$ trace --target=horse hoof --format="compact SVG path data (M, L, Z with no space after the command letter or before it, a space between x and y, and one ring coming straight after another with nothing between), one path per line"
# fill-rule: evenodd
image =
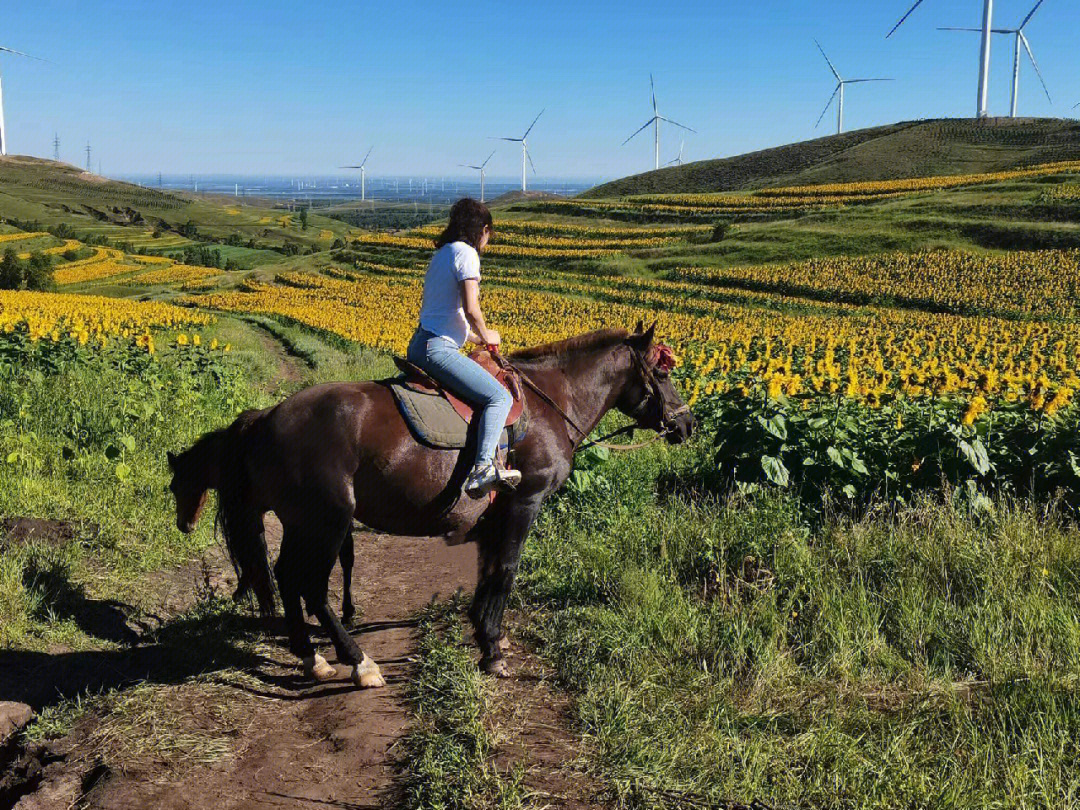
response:
M505 659L500 657L496 659L482 659L480 663L480 669L485 673L500 678L508 678L512 676L508 665Z
M352 679L355 685L361 688L379 688L385 686L386 683L377 664L365 654L361 663L353 666Z
M320 654L315 654L313 657L304 659L304 670L306 675L317 681L327 681L336 677L336 671Z

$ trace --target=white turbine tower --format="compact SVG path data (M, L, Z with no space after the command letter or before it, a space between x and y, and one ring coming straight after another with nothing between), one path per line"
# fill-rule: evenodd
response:
M1021 46L1025 50L1038 76L1048 100L1053 103L1044 79L1038 66L1027 38L1023 30L1044 0L1039 0L1016 29L992 29L992 33L1013 35L1015 39L1014 47L1013 75L1010 117L1016 118L1017 113L1020 63L1021 59ZM942 27L938 30L957 31L973 31L978 32L983 29L973 28Z
M815 128L819 125L832 103L839 93L837 121L837 134L842 134L844 103L844 89L847 84L872 82L891 81L893 79L877 78L843 79L825 53L819 42L815 39L814 41L838 83L816 123Z
M342 166L343 169L359 169L361 174L361 201L366 200L366 162L373 148L371 147L360 164L356 165Z
M521 190L526 192L526 159L532 168L535 175L535 167L532 161L531 156L528 152L526 139L537 121L546 109L546 107L539 113L521 138L502 137L497 139L512 142L520 142L522 146L522 177Z
M981 29L981 42L977 105L977 118L984 118L988 116L987 102L990 58L990 50L992 26L993 0L984 0L983 23ZM885 38L889 38L905 21L910 15L924 0L918 0L896 24Z
M654 135L654 169L658 170L660 166L659 157L660 148L659 143L659 125L661 120L691 132L696 132L696 131L673 120L660 115L658 111L655 93L655 87L652 74L650 74L651 97L654 115L643 125L621 144L624 145L649 126L653 124L655 128Z
M467 164L460 164L458 166L479 170L480 174L480 202L485 202L485 167L495 153L494 150L483 163L478 166Z
M0 80L0 155L7 155L7 143L5 126L4 121L2 91L2 80ZM38 61L46 61L39 58L6 47L0 46L0 52L37 60Z
M664 164L669 166L674 164L681 166L683 163L683 154L685 143L685 141L681 141L680 145L680 149L677 157L666 164Z

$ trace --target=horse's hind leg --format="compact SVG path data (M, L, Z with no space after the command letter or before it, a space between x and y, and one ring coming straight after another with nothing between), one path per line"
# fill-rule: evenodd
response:
M343 589L341 619L343 625L347 627L351 625L355 612L352 594L352 575L354 563L354 540L351 525L346 530L339 554L339 559L342 571Z
M314 520L304 529L308 553L314 564L306 581L302 587L304 598L308 611L317 617L333 643L339 659L343 663L352 665L352 679L360 687L380 687L385 685L378 666L362 651L355 641L345 630L337 616L330 610L327 599L329 576L345 541L346 532L351 528L354 507L350 502L347 507L340 510L336 519L331 508L318 510L322 520Z
M291 652L303 660L306 674L318 680L328 680L336 674L322 656L317 655L311 642L301 602L301 584L308 578L305 570L311 567L306 559L301 537L293 527L285 525L283 529L283 535L278 559L274 569L277 579L283 607Z

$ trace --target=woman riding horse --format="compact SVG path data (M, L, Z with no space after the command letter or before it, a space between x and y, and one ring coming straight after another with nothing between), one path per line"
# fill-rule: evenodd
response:
M241 414L230 427L205 434L187 452L169 456L179 529L192 532L211 488L219 491L219 517L226 543L242 580L250 583L264 615L274 613L274 593L263 533L263 514L274 510L284 529L275 572L286 618L291 651L303 660L307 674L322 681L336 674L311 644L300 599L328 632L340 661L352 665L352 680L361 687L384 685L379 669L362 651L327 604L329 574L356 521L377 531L408 536L443 536L449 543L472 541L478 544L479 579L469 612L481 653L480 669L502 677L509 674L501 648L503 611L515 577L523 542L545 499L561 487L571 473L575 450L612 408L630 416L639 427L658 431L672 444L688 439L696 422L674 389L668 374L675 361L669 348L653 342L653 328L643 332L639 324L637 331L605 330L518 352L509 358L522 374L530 420L528 435L514 448L515 465L522 475L518 487L491 500L462 497L462 487L473 468L473 459L460 451L422 446L412 437L387 386L379 382L322 384L300 391L273 407Z
M465 197L451 207L448 226L436 242L437 249L426 272L418 327L408 347L407 359L461 399L478 408L478 440L475 462L464 483L464 493L478 499L495 487L512 490L521 480L520 471L499 469L495 457L500 434L512 404L511 394L486 369L458 351L467 341L496 351L501 342L501 335L487 325L479 303L480 256L493 233L493 221L487 206Z

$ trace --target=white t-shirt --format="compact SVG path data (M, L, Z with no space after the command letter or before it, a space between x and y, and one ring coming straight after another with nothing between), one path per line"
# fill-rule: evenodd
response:
M422 327L432 333L449 339L459 347L464 346L470 329L464 313L461 282L470 279L480 280L480 259L477 250L467 243L458 241L447 244L437 250L432 258L426 273L419 322Z

